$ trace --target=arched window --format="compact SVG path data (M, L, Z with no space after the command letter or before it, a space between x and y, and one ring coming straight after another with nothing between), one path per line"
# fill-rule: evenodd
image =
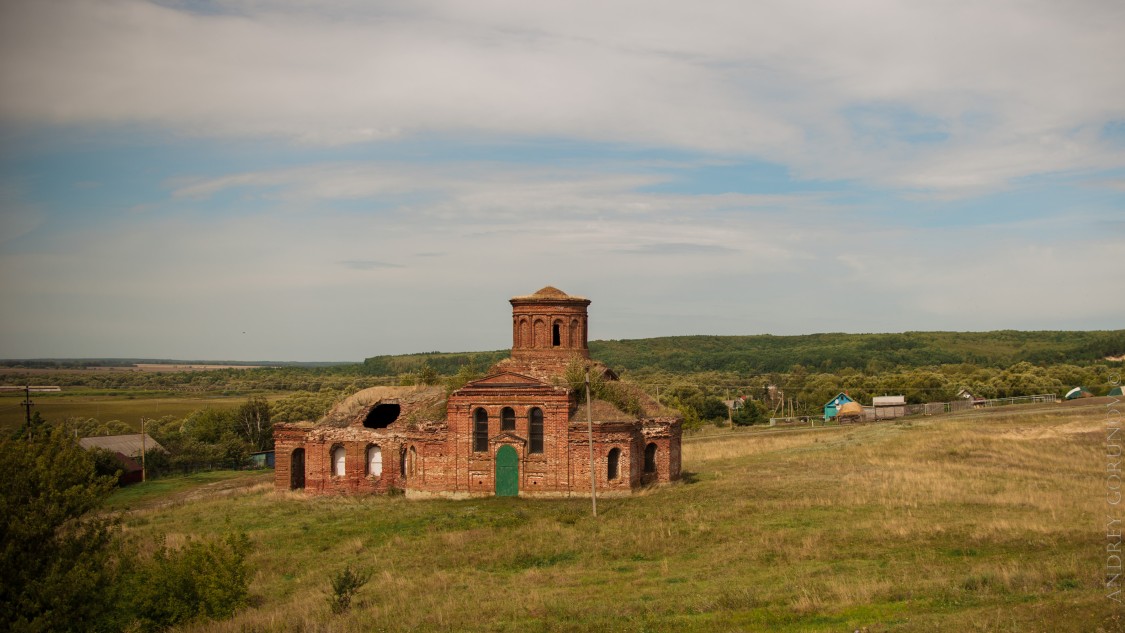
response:
M344 476L346 471L346 452L344 446L337 446L332 449L331 455L332 459L332 475L339 477Z
M561 322L555 321L552 326L552 347L560 347L562 338L561 335Z
M533 330L532 337L532 343L531 347L536 348L547 347L547 339L546 324L544 320L540 318L534 320L532 326Z
M618 479L620 475L619 470L619 466L621 451L619 448L614 448L609 451L607 462L607 479L611 481Z
M655 443L650 443L646 446L644 460L644 473L656 473L657 468L656 459L657 447Z
M515 411L510 407L504 407L501 412L501 430L504 431L508 430L515 431Z
M533 407L528 413L529 421L529 453L543 453L544 449L544 434L543 413L541 409L537 407Z
M524 348L533 347L534 344L531 333L531 326L529 320L523 317L520 321L519 340L520 342L519 347Z
M379 446L372 445L367 448L367 475L377 477L381 476L382 470L382 454Z
M487 452L488 448L488 413L482 408L477 408L474 413L473 448L474 452Z

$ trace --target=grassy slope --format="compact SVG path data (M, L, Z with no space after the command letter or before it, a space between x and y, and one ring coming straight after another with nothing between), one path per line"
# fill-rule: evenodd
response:
M133 488L126 526L146 543L157 533L169 532L169 542L232 530L247 530L256 544L252 590L261 603L230 621L199 628L222 631L488 630L493 631L667 630L894 631L964 630L999 631L1121 630L1121 607L1103 597L1105 489L1105 407L1061 408L1024 415L998 413L849 428L779 433L742 432L686 442L683 457L691 482L599 503L600 519L589 518L589 500L536 501L517 499L418 502L397 498L321 498L272 491L264 475L251 475L239 492L176 494L173 504L152 505L164 497ZM324 600L329 575L349 563L375 571L350 614L331 616Z

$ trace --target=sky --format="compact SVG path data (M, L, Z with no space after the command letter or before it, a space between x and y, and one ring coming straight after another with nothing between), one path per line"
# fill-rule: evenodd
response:
M227 360L348 361L381 354L509 348L511 298L549 285L589 298L591 339L631 339L670 335L1125 328L1125 2L893 1L622 2L189 0L4 0L0 16L0 358L130 357Z

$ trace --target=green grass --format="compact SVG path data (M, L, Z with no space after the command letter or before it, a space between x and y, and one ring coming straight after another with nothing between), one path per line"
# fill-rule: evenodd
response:
M185 498L193 494L204 494L221 490L229 490L268 482L272 483L273 471L224 471L201 472L182 476L173 476L150 480L116 490L104 505L107 510L129 510L156 507L179 498Z
M126 530L144 544L165 533L172 545L190 536L246 531L255 543L254 605L230 621L187 629L225 631L715 631L758 630L781 631L992 631L1121 630L1121 606L1103 598L1105 486L1104 412L1091 409L1056 415L998 415L962 420L950 418L778 434L732 432L729 437L685 442L684 465L692 482L650 490L628 498L599 500L599 518L589 516L589 500L480 499L465 501L414 501L399 497L319 497L271 490L267 474L213 474L171 483L166 496L155 485L116 493L113 505L134 508L126 515ZM348 614L331 615L326 599L329 577L349 565L375 572Z

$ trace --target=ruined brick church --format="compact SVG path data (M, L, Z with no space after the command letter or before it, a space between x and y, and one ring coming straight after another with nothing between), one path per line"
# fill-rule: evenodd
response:
M612 370L590 359L587 341L589 300L548 286L531 295L512 297L512 355L491 367L486 376L449 393L442 386L376 387L354 394L319 421L276 425L274 432L276 457L275 488L335 495L403 491L408 497L533 496L590 496L592 474L600 495L624 495L648 484L670 482L680 478L681 418L639 390L618 381ZM603 398L584 403L584 390L567 381L587 369L603 384ZM592 418L594 461L591 465L588 417Z

